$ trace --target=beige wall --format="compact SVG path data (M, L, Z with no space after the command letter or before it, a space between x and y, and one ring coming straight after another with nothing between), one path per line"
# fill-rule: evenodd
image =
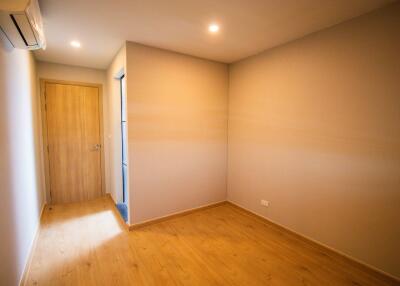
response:
M101 84L105 87L106 79L106 72L105 70L89 68L59 64L37 61L37 73L39 78L60 80L80 82L90 83Z
M120 90L120 83L117 77L125 73L126 59L126 49L124 44L112 61L106 72L107 88L107 104L109 119L107 123L108 129L106 136L110 150L108 159L110 163L110 192L115 202L122 202L122 169L121 131L121 113Z
M400 3L388 7L233 64L230 68L228 193L229 200L297 232L389 273L400 277L400 55ZM270 200L270 208L260 207L260 199Z
M40 86L39 79L51 79L78 82L101 84L103 92L103 120L104 134L108 134L108 126L107 124L109 120L107 104L108 100L106 86L106 71L104 70L80 67L67 65L37 61L38 92L40 92ZM110 169L109 158L109 151L110 151L107 138L104 135L105 168L105 189L108 194L110 191L110 175L109 167ZM48 201L50 201L50 195L48 192L46 195ZM42 159L43 157L43 149L41 149ZM42 144L43 139L41 135L40 139Z
M224 200L226 196L226 172L228 71L226 65L133 43L127 43L127 92L129 147L129 163L131 222L134 224L184 210Z
M40 212L44 203L44 187L41 174L40 148L38 130L40 125L39 114L39 99L36 93L36 70L34 58L30 52L12 48L0 31L0 260L0 285L18 285L27 262L28 257L39 223Z

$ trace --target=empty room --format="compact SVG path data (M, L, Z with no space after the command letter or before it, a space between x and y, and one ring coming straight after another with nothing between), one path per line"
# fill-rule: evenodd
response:
M0 0L0 286L116 285L155 286L174 285L287 286L379 286L400 285L400 2L394 0L26 0Z

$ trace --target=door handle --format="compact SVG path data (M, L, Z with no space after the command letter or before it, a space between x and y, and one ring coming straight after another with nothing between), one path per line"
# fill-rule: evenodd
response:
M95 144L92 149L93 151L97 151L101 148L101 144Z

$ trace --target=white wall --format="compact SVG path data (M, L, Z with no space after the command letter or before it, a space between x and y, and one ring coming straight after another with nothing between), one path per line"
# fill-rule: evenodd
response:
M36 92L35 62L31 53L23 50L12 49L7 43L1 32L0 49L0 189L0 284L9 286L18 285L29 255L32 244L38 227L40 214L44 201L44 188L41 175L42 168L40 159L39 128L40 124L39 115L39 98Z
M250 210L266 217L295 231L400 278L400 30L400 2L371 13L246 59L230 66L228 184L228 199ZM260 199L270 200L270 208L260 206Z
M126 47L129 161L130 213L131 222L135 224L185 210L225 200L226 196L227 115L228 85L228 65L129 42Z
M40 88L39 79L45 79L62 80L66 81L90 83L102 85L103 99L103 116L104 138L104 146L105 180L105 190L108 194L110 191L110 179L109 148L108 140L105 135L108 133L108 123L109 119L107 101L108 103L106 81L106 71L98 69L80 67L67 65L37 61L38 92L40 92ZM50 198L50 194L46 194L47 198ZM41 143L42 145L42 136L40 136Z

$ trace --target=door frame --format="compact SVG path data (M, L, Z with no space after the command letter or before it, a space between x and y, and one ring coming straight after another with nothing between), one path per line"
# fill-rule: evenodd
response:
M70 81L50 79L40 78L40 118L42 125L42 144L43 154L44 176L44 181L46 193L46 200L48 204L52 204L52 200L50 186L50 179L48 146L47 129L47 114L46 107L45 92L46 84L50 83L68 85L83 86L90 87L94 87L98 88L99 94L99 112L100 134L100 138L101 148L100 152L101 160L100 158L101 172L101 194L105 195L106 192L105 187L105 159L104 136L103 113L103 89L102 84L97 84L91 83Z

